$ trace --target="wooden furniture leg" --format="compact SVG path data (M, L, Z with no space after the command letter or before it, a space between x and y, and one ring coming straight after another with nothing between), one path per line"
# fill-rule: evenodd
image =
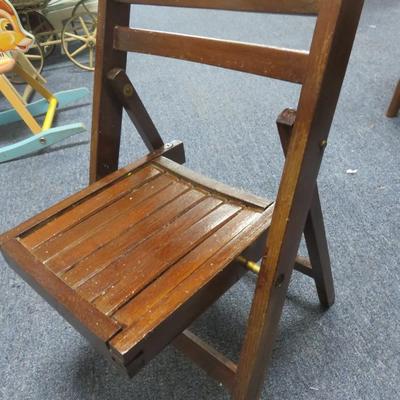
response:
M347 65L363 4L363 0L356 0L351 2L344 1L322 2L320 11L310 52L310 65L318 65L315 74L311 74L303 86L300 97L298 112L298 122L294 126L288 149L283 173L270 229L268 235L265 254L263 258L252 305L245 339L240 358L233 396L233 400L254 400L259 398L265 374L270 360L287 291L305 223L313 200L317 178L322 158ZM340 49L341 59L335 57L335 52Z
M328 308L334 303L335 297L334 287L328 247L324 225L323 216L319 196L318 185L316 185L314 195L304 229L304 235L309 255L312 268L311 276L315 281L320 302L322 306ZM283 150L286 157L290 138L296 117L296 111L288 109L281 113L277 120L277 126Z
M99 20L104 22L98 24L97 38L96 67L94 81L93 109L92 126L90 172L90 184L118 169L119 150L120 144L123 105L117 100L108 82L107 73L114 68L118 68L125 69L127 56L126 52L115 50L113 46L113 35L114 27L118 25L129 26L130 10L130 5L106 0L100 0L98 7L98 14Z
M389 107L387 111L387 117L392 118L396 117L400 109L400 80L399 80L392 99Z

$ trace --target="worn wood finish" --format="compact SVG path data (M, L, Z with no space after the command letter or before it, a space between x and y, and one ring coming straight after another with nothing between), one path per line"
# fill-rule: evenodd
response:
M235 400L259 398L262 383L271 353L284 301L305 222L311 203L323 153L321 145L327 139L347 65L363 4L363 0L355 0L351 2L344 0L323 1L318 19L310 53L309 75L301 91L297 116L289 146L268 238L250 314L247 332L240 359L234 396Z
M169 184L167 187L152 196L147 196L142 202L142 193L131 193L131 199L132 207L126 210L122 210L118 217L110 220L104 225L97 230L97 226L91 228L90 233L76 236L74 242L69 246L64 247L61 251L56 250L52 253L45 254L44 258L47 266L58 274L63 273L78 265L82 266L82 261L87 267L87 262L92 259L92 252L101 248L103 253L106 247L109 251L110 243L115 244L114 239L119 238L122 233L136 231L144 219L153 211L162 207L176 197L187 191L188 186L180 184L173 185ZM101 215L105 213L98 213ZM101 264L96 267L99 268Z
M217 351L202 340L197 336L188 330L186 330L173 341L173 345L191 359L209 374L210 376L214 378L219 382L223 383L225 387L233 389L234 380L237 368L236 364Z
M400 108L400 80L399 80L394 92L392 99L386 114L388 118L393 118L397 116L399 112Z
M138 322L146 313L152 307L157 308L157 304L160 303L160 298L167 297L172 289L185 281L189 282L194 278L194 274L200 267L206 270L206 264L210 258L219 251L228 254L228 249L232 250L235 243L229 244L228 240L233 237L234 238L243 240L246 228L258 219L257 215L252 216L247 212L242 212L226 224L213 235L205 240L195 249L182 259L175 263L174 268L165 273L161 278L153 282L144 292L140 293L122 308L114 314L114 318L122 324L129 326ZM269 221L268 218L264 225L268 225ZM143 308L143 304L146 304L147 309ZM210 269L207 273L211 273Z
M62 315L75 327L82 333L94 341L98 346L99 342L103 344L107 341L119 331L121 327L117 322L107 317L79 296L50 271L39 261L16 239L11 239L2 245L2 251L6 259L22 277Z
M109 82L112 87L115 94L119 101L123 106L138 132L149 151L153 151L163 146L164 144L159 133L146 109L143 104L133 85L123 69L116 68L111 70L107 75Z
M122 26L116 26L114 33L114 47L119 50L169 57L211 65L297 83L303 83L306 73L308 57L308 52L283 49L252 44L186 35L140 29L134 29Z
M85 198L93 195L111 186L118 181L152 160L162 155L170 157L178 162L183 162L184 156L183 144L179 141L174 141L165 145L160 149L153 152L118 170L99 181L80 191L38 214L14 228L4 233L0 237L0 245L10 239L22 235L26 235L33 229L37 229L44 224L51 218L66 211L71 207Z
M233 260L240 254L257 258L261 257L266 232L270 223L273 207L260 207L261 199L238 192L223 185L214 185L212 181L195 174L185 174L186 170L164 157L157 157L119 175L115 174L110 183L110 175L95 184L97 190L84 190L81 196L73 196L73 201L64 202L64 207L54 206L52 215L46 215L20 230L16 237L5 242L2 249L8 259L13 262L17 271L104 353L130 374L153 357L156 349L160 350L167 345L210 304L222 294L247 271ZM262 205L270 205L270 201L264 201ZM226 372L220 376L227 380ZM204 358L207 347L203 346ZM117 332L126 332L119 337Z
M258 207L261 211L272 205L273 201L255 195L251 193L245 192L220 182L204 176L174 162L163 156L161 156L154 160L155 165L161 168L168 170L168 172L174 174L178 177L184 177L187 181L191 182L197 186L205 188L212 191L217 195L228 197L233 201L237 201L242 202L251 207Z
M132 294L144 287L166 269L178 258L190 251L197 241L202 240L208 229L208 225L212 220L211 233L215 228L214 223L217 227L226 219L239 210L226 205L221 207L221 203L216 200L201 202L179 217L173 224L168 226L157 234L142 242L142 245L117 260L106 268L97 276L86 282L84 286L79 288L82 295L96 301L96 306L106 313L112 312L115 308L129 300ZM194 233L193 243L186 238ZM172 246L180 243L184 246L176 248ZM172 243L167 239L173 237ZM185 243L182 239L186 239Z
M244 0L116 0L123 3L149 5L168 6L176 7L199 8L237 11L260 12L269 13L292 14L314 15L318 14L322 0L264 0L260 1Z
M55 236L61 232L76 225L85 219L93 215L118 200L123 196L129 193L137 187L137 185L142 185L150 179L161 173L156 169L152 167L146 167L133 174L129 174L126 178L121 180L113 185L97 193L93 196L85 199L85 201L79 204L75 204L73 208L62 214L52 221L49 221L44 225L38 228L23 239L23 244L30 248L35 249L39 245Z
M316 184L310 210L306 220L304 231L304 235L311 262L311 266L307 266L307 263L295 263L295 269L314 278L321 305L325 307L330 307L334 302L335 297L333 279L331 268L328 245L327 243L323 217L319 196L318 185ZM278 131L285 157L296 118L296 111L288 109L282 112L277 120Z
M157 298L155 303L148 307L144 307L144 311L137 320L135 315L130 316L135 320L120 334L115 336L110 342L112 354L117 359L126 364L129 372L133 373L137 372L137 365L146 362L156 355L162 348L163 343L171 341L200 314L238 280L246 271L240 263L234 261L245 244L253 242L245 251L246 255L257 257L262 251L262 243L265 237L262 233L272 218L268 212L263 214L256 224L250 225L241 232L235 239L230 241L204 263L199 266L197 270L177 285L173 283L173 290L167 290L166 294ZM222 260L229 263L226 267L221 270L220 264ZM116 319L119 320L119 316L115 314ZM189 253L187 257L193 257Z
M98 18L96 42L96 66L94 78L94 87L91 144L90 177L90 182L92 183L118 169L119 152L123 106L116 99L108 83L107 74L112 68L120 68L125 69L126 65L126 53L114 49L112 45L113 30L115 25L129 25L130 12L130 8L129 4L116 3L108 0L99 0L98 7Z
M126 212L133 208L142 205L147 205L147 198L154 196L159 199L161 194L170 185L171 181L162 174L154 178L133 189L115 201L99 210L91 216L74 225L70 224L69 227L37 247L33 251L36 256L42 259L47 263L55 257L62 257L63 253L78 245L77 238L97 236L103 229L114 232L115 229L123 229L122 225L129 226L130 222L126 220Z
M84 284L88 285L87 281L96 274L98 274L108 266L112 262L117 259L120 255L132 250L144 241L142 236L147 237L153 235L166 224L173 221L188 210L205 197L205 194L198 191L190 191L181 195L173 200L168 202L160 201L155 195L151 202L157 204L155 208L150 204L147 212L142 220L134 225L132 225L132 229L123 230L119 232L120 236L115 235L114 239L78 262L73 267L64 274L63 278L67 283L73 287L79 287ZM178 205L181 207L179 210Z

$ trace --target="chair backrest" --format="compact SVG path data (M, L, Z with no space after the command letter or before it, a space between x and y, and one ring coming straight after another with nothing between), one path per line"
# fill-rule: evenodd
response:
M107 81L107 74L113 68L126 68L126 52L130 51L169 57L203 63L301 84L302 88L298 105L296 119L287 151L287 155L267 244L268 262L278 269L277 264L288 262L295 257L324 151L363 5L364 0L123 0L100 0L94 98L91 169L91 180L94 181L117 168L120 137L122 105L116 101ZM230 41L140 29L129 28L130 4L218 9L265 13L316 15L317 19L310 51L298 51ZM283 253L287 259L280 259Z
M264 76L301 84L303 85L298 107L293 143L304 144L310 136L323 141L329 131L353 41L363 0L163 0L99 0L99 13L97 55L97 68L95 76L95 89L93 115L92 182L117 168L121 113L122 105L115 102L115 98L107 92L107 74L112 68L126 68L126 52L137 52L192 61ZM130 4L152 5L244 11L249 12L314 15L318 16L310 51L301 51L244 43L156 31L129 28ZM296 160L302 159L302 150L298 147ZM289 149L288 162L292 159Z

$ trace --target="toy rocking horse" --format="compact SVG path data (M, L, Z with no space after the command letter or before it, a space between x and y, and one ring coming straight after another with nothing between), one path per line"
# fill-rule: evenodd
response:
M57 108L62 108L86 96L89 92L85 87L53 94L43 85L44 79L37 76L37 72L23 53L27 52L34 42L34 37L22 27L21 22L13 6L6 0L0 0L0 91L14 108L0 112L0 126L15 122L22 119L34 135L14 144L0 148L0 163L14 159L40 150L73 135L85 131L84 125L80 123L75 123L58 127L52 127L53 119ZM4 74L12 72L16 74L35 90L42 95L44 99L27 104L25 100L17 91ZM43 114L47 114L41 127L34 117Z

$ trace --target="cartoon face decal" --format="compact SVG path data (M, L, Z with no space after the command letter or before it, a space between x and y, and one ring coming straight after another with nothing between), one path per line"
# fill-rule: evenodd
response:
M34 37L22 27L22 25L18 15L14 8L8 0L0 0L0 74L9 71L13 66L15 62L7 53L11 50L25 52L29 50L34 41Z

